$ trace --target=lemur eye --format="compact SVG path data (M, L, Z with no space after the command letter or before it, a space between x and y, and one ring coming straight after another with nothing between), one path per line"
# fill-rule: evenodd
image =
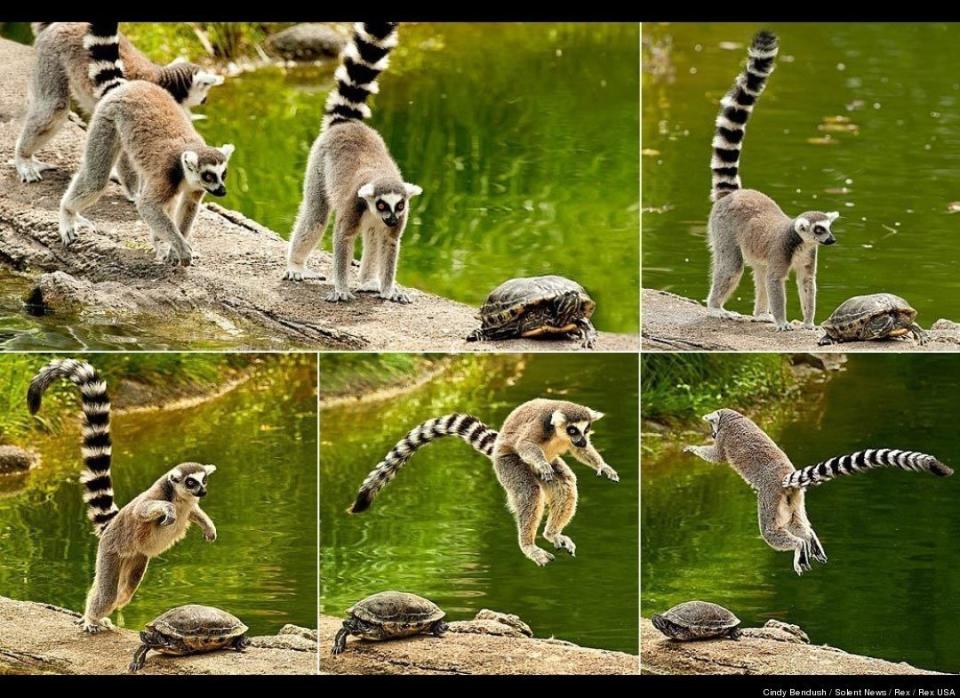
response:
M822 234L826 231L825 230L823 226L817 225L814 229L815 234Z
M376 205L378 210L381 211L385 211L387 207L386 208L386 204L382 201L378 201Z
M197 481L195 479L191 478L187 478L186 483L186 484L189 488L193 488L197 485Z
M572 436L577 434L577 430L576 428L571 426L566 429L567 433Z
M214 182L215 180L213 174L209 172L205 172L202 176L203 181L210 183Z
M396 206L396 211L399 212L404 210L405 205L403 201L400 201Z

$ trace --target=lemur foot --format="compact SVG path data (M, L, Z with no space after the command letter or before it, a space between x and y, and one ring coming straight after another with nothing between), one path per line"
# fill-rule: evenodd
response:
M107 618L101 619L98 621L92 621L86 618L84 618L77 622L81 625L83 632L93 635L98 634L104 630L111 631L115 630L115 628L111 621Z
M68 246L74 242L77 238L77 230L83 228L96 233L97 227L93 222L78 214L73 214L72 216L66 215L61 216L60 227L60 234L61 240L64 246Z
M171 246L164 259L164 262L173 266L191 266L195 258L192 249L189 245L184 245L183 250L177 250L175 246Z
M404 304L408 304L412 302L412 299L409 294L395 287L379 293L381 298L389 301Z
M553 560L554 560L554 555L536 546L531 546L523 550L524 555L530 559L539 566L544 566Z
M567 536L558 533L551 537L544 536L553 543L556 549L567 551L571 556L575 557L576 549L575 543Z
M721 319L739 320L743 317L741 314L733 311L729 311L722 308L707 308L708 316Z
M604 476L614 482L619 482L619 478L618 474L614 469L607 465L603 465L597 472L597 477Z
M299 282L309 279L316 280L326 280L325 276L314 271L308 268L304 268L300 269L287 269L283 277L284 280L289 280Z
M42 180L41 172L47 170L54 169L54 166L37 160L32 157L28 159L22 158L16 158L14 163L22 183L31 183L38 182Z
M324 298L325 301L333 303L342 302L348 302L356 299L356 295L348 290L334 290L327 294Z
M776 331L781 332L788 331L792 331L796 328L788 321L782 322L776 322Z
M814 330L816 329L816 325L814 323L810 322L806 322L801 326L805 330Z
M767 313L754 314L752 319L756 322L772 323L775 322L774 316L768 312Z
M361 293L380 293L380 285L379 281L375 280L371 280L363 283L356 289L356 292Z

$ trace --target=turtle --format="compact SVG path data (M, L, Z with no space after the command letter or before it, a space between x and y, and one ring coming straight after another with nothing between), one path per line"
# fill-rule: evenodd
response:
M654 615L651 620L653 624L661 633L674 640L687 641L727 637L736 641L740 635L739 626L742 621L726 608L713 603L695 600L679 604L671 608L663 614Z
M597 332L590 319L597 305L580 284L561 276L550 275L510 279L491 291L481 308L478 318L482 325L466 337L467 342L548 335L573 335L579 338L584 348L594 348L597 337Z
M373 641L390 640L425 633L440 637L449 627L443 620L445 613L434 603L420 596L410 593L393 591L388 591L375 594L364 599L347 610L347 617L336 635L332 651L335 656L345 651L347 636L354 635Z
M921 346L926 343L928 336L915 321L917 313L903 298L889 293L879 293L852 297L839 305L822 325L826 333L819 341L819 346L846 341L869 341L912 334Z
M232 614L214 607L192 604L172 608L147 624L140 634L141 644L135 652L128 670L135 672L143 667L147 653L151 650L170 655L184 655L208 652L229 647L241 652L250 644L246 634L248 627Z

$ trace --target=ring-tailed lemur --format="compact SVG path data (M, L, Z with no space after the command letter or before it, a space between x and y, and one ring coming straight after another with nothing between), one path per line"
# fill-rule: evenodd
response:
M787 456L763 430L747 417L731 409L721 409L703 417L711 426L714 442L713 446L686 446L683 450L711 463L727 462L757 493L759 526L762 537L773 550L794 550L793 568L799 576L811 568L811 559L826 563L827 556L807 517L804 497L807 486L817 485L840 475L849 475L880 467L896 467L911 471L925 471L941 477L951 475L954 471L933 456L916 452L887 449L866 450L835 458L797 470Z
M795 270L802 309L804 327L811 330L814 326L818 245L832 245L837 241L829 226L840 216L837 212L808 211L795 218L788 217L772 199L759 191L741 188L739 161L747 121L773 70L778 48L778 38L770 32L762 31L755 36L749 49L747 65L722 100L712 144L711 168L713 175L711 198L713 203L708 226L708 241L712 254L712 284L707 302L709 314L718 317L737 317L735 313L724 310L723 306L740 281L745 263L753 269L755 292L754 316L760 320L773 321L779 331L793 329L787 319L785 282L791 270Z
M77 239L77 226L95 227L80 214L98 200L108 185L110 172L123 152L137 176L139 187L136 203L139 214L150 229L157 258L176 265L190 266L194 256L187 239L204 194L224 196L228 161L234 150L232 143L216 148L208 146L194 128L190 119L166 90L150 81L124 79L116 23L92 23L90 27L90 69L95 89L103 95L94 111L89 127L85 152L79 169L62 199L60 207L60 235L65 246ZM170 247L164 253L164 242Z
M381 298L400 303L411 303L411 297L396 285L396 271L401 240L407 220L409 199L423 192L420 187L404 181L381 136L361 121L371 115L365 98L378 92L376 77L388 66L388 55L397 44L396 23L363 23L355 25L353 37L335 74L336 86L328 97L321 135L314 142L308 161L302 200L289 247L286 279L325 278L304 267L306 259L322 237L330 212L334 210L333 265L334 289L325 299L331 302L348 301L356 298L349 288L349 271L357 236L362 234L363 249L360 267L360 292L377 292Z
M86 467L81 479L88 516L100 541L97 554L95 579L87 597L82 623L84 631L92 634L111 627L109 616L129 603L141 582L150 559L164 552L184 537L191 523L198 523L207 541L215 541L217 534L214 523L199 506L199 499L207 494L207 478L216 470L216 466L196 463L183 463L169 470L148 489L119 509L115 503L111 475L110 403L105 382L92 365L72 359L58 359L51 362L35 376L28 389L28 406L32 415L40 409L43 393L57 379L69 379L79 388L84 419L81 453Z
M99 98L90 71L88 23L34 23L35 43L35 64L31 80L27 115L15 149L14 163L22 182L41 181L41 171L52 168L34 157L57 133L68 116L71 94L85 114L91 115ZM179 60L165 66L153 63L124 36L119 34L119 50L123 73L129 80L146 80L164 87L185 110L204 103L211 88L223 83L224 77L208 72L197 65ZM136 193L135 173L122 157L117 166L122 181L130 196Z
M428 420L409 432L366 477L349 512L358 513L370 508L374 498L396 475L417 449L440 437L455 435L492 460L498 480L507 493L508 507L516 518L520 550L540 567L553 560L555 556L535 545L535 539L546 506L549 510L543 536L557 548L574 555L577 546L561 532L575 514L578 494L575 474L560 457L568 452L580 462L594 469L597 474L618 482L618 474L608 465L590 442L590 426L604 414L568 401L536 399L519 405L506 419L500 432L493 431L479 420L469 415L456 413Z

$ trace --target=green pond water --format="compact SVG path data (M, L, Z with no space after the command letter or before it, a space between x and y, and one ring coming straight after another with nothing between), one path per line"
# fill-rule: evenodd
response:
M317 496L315 367L303 361L299 366L263 367L253 379L223 396L187 409L115 415L112 424L114 444L114 487L121 506L174 465L189 460L218 465L202 505L218 527L218 540L208 544L194 525L185 539L151 562L140 590L121 614L125 627L136 629L170 607L192 602L222 607L240 617L255 634L275 633L286 623L316 627L316 500ZM34 447L41 451L42 465L26 476L0 478L0 595L58 605L81 611L92 577L98 540L93 536L80 498L79 407L63 436L38 439ZM105 365L111 357L101 354L96 361Z
M960 579L955 572L960 566L960 509L957 505L958 480L893 470L876 471L827 483L808 492L807 512L830 559L799 578L792 570L792 553L772 551L759 537L755 495L728 465L711 465L673 449L657 459L644 458L642 482L642 613L647 617L682 601L698 598L726 605L749 626L761 625L770 617L801 625L815 644L826 643L849 651L947 672L960 672ZM893 447L930 452L954 467L960 464L960 445L956 438L956 396L960 390L960 361L957 356L851 355L845 369L824 386L808 389L796 416L770 433L798 467L865 448ZM750 405L727 405L747 411Z
M960 280L956 276L958 219L949 214L947 205L960 199L957 174L960 169L960 82L954 71L930 69L960 60L960 25L851 23L823 25L797 24L771 25L781 38L780 62L750 121L740 166L745 187L757 188L774 198L789 216L813 209L839 211L842 217L833 225L839 244L820 251L817 321L822 321L840 302L853 295L882 291L898 293L918 309L924 327L941 317L960 318ZM710 208L710 143L719 101L745 60L746 45L760 25L727 24L651 25L644 26L644 42L656 48L643 51L643 285L702 300L709 291L706 226ZM743 312L752 312L753 285L747 273L727 307ZM836 132L828 117L847 116L858 133ZM799 303L793 282L788 285L788 315L799 319ZM830 136L829 145L807 142Z
M423 186L424 194L414 201L399 264L399 282L479 306L489 291L510 277L557 273L581 282L599 303L594 320L601 330L637 332L639 189L639 29L637 24L419 24L400 27L400 44L380 82L382 92L373 99L371 125L380 131L408 180ZM266 69L232 78L212 93L198 127L210 143L234 142L238 149L231 160L229 194L223 202L286 236L291 229L301 197L303 175L310 146L318 133L335 63L322 68Z
M418 593L438 603L455 620L472 618L481 607L517 614L541 637L553 636L583 645L637 653L638 572L637 567L637 360L631 355L560 356L538 355L505 357L462 357L451 369L421 388L389 400L321 410L321 613L339 615L354 602L377 591L396 589ZM345 513L365 475L409 429L429 418L455 411L468 411L496 428L517 404L536 397L568 398L608 414L596 427L594 441L621 478L619 485L596 477L592 471L568 458L579 479L579 504L576 516L565 531L578 545L575 559L561 553L547 567L539 568L519 552L514 521L506 509L504 492L496 480L491 463L457 438L443 439L420 450L365 514L352 516ZM553 547L540 537L538 545Z

